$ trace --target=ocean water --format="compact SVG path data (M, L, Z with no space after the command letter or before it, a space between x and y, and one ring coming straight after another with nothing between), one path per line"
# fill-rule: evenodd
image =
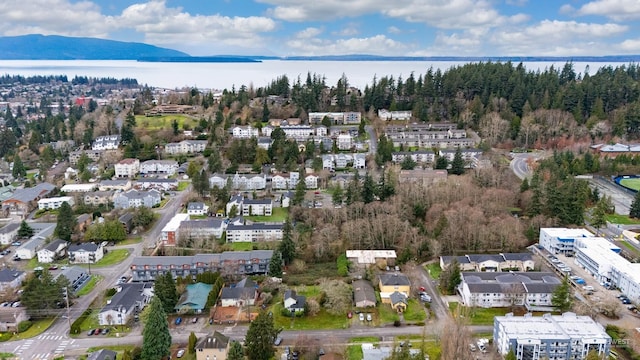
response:
M371 84L374 76L380 77L392 75L397 79L400 75L404 80L413 72L416 76L426 73L429 68L438 69L444 72L451 67L466 64L461 61L291 61L269 60L258 63L166 63L129 61L77 60L8 60L0 61L0 74L31 76L36 75L67 75L70 79L76 76L124 78L136 78L140 84L170 89L188 87L197 87L201 89L238 89L242 85L257 87L264 86L285 73L289 78L291 85L299 76L304 83L308 72L319 74L325 77L327 85L333 86L343 74L347 77L349 85L361 88ZM574 62L575 73L583 73L588 65L590 74L594 74L599 67L624 65L626 63ZM522 62L528 71L542 71L552 66L561 69L565 61L556 62Z

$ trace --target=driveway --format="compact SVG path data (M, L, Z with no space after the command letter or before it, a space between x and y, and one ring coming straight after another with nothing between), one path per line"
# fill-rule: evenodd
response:
M407 274L412 281L418 283L413 283L413 288L417 289L422 286L425 287L427 293L431 295L432 301L430 305L432 313L435 315L438 320L443 320L450 316L448 306L440 294L439 290L437 289L435 281L429 276L422 265L418 265L411 263L413 264L406 264L402 266L403 271Z

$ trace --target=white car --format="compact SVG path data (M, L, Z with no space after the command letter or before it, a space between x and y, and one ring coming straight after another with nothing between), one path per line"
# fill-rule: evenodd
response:
M185 352L185 350L183 349L181 349L177 352L176 357L179 358L183 357L183 356Z
M360 321L364 321L365 319L364 313L360 313L359 315L359 319Z
M372 321L372 315L369 313L367 313L366 318L367 321Z

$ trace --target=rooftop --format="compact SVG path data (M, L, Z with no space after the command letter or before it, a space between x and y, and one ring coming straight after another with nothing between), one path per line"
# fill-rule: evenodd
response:
M229 338L217 331L214 331L214 333L210 335L204 337L199 340L196 345L195 349L226 349L229 343Z

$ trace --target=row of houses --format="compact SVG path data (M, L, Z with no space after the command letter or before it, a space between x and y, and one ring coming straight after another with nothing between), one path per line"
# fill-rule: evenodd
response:
M351 154L340 153L338 154L326 154L322 156L323 169L331 171L337 169L344 169L350 167L357 169L366 169L366 154L357 153Z
M172 176L178 171L179 165L176 161L170 160L150 160L141 162L137 159L128 158L120 161L114 165L116 178L134 178L139 174L147 176L150 175L159 175Z
M450 128L446 130L434 130L430 124L412 124L404 126L388 126L385 130L385 134L388 139L393 142L395 147L439 148L469 148L476 145L476 141L472 138L468 138L466 130L459 130L454 128Z
M442 149L437 152L429 150L425 150L397 152L392 153L392 162L397 163L402 163L408 156L415 162L428 164L436 162L436 156L446 158L451 163L455 157L456 149ZM467 148L461 148L460 151L463 159L468 167L470 167L479 160L480 156L484 153L481 149Z
M498 254L475 254L459 256L440 256L440 267L445 270L454 262L458 265L461 271L492 272L517 271L524 272L534 270L535 263L531 253L502 253Z
M300 172L291 172L290 173L273 175L271 178L271 186L273 190L281 190L294 189L297 185L300 179ZM308 174L304 177L305 189L318 189L319 176L312 174Z
M465 306L470 307L481 307L485 308L517 306L525 306L528 310L552 311L552 299L554 290L561 285L561 281L552 272L533 272L461 272L462 280L458 287L458 291Z

